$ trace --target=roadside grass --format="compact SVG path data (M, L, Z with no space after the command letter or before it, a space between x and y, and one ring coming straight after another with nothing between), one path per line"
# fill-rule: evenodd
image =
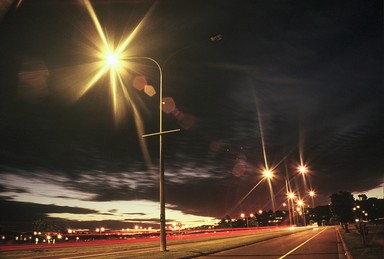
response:
M0 258L9 259L17 259L21 258L25 259L62 258L72 259L77 258L106 258L110 259L133 258L160 259L164 258L168 259L177 258L192 258L246 245L294 233L300 231L304 231L307 229L297 229L293 231L285 230L258 232L253 232L230 235L211 236L188 239L183 239L181 235L179 239L175 239L167 241L167 252L159 252L159 241L110 245L88 246L85 243L83 247L62 247L52 248L48 247L25 250L4 251L0 252Z
M383 236L384 234L384 225L378 225L376 226L372 224L368 226L369 232L367 236L367 243L368 244L364 245L362 237L358 231L353 227L355 226L350 227L350 233L345 233L339 226L339 230L351 255L353 259L373 259L384 258ZM382 241L381 245L378 240L380 237Z

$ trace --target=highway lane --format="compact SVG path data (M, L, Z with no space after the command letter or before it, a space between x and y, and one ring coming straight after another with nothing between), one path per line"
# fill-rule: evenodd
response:
M199 259L206 259L223 258L227 259L234 258L280 258L278 259L287 258L292 259L296 258L305 259L333 259L345 258L342 248L337 236L337 231L335 227L326 227L324 228L315 228L310 231L298 232L291 235L277 238L238 248L225 251L205 256L199 257Z

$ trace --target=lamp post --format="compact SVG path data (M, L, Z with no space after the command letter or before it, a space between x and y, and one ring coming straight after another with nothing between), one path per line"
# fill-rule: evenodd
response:
M160 176L159 182L160 216L160 251L167 251L166 244L166 227L165 204L165 185L164 167L163 144L163 140L162 135L168 133L179 131L180 129L169 130L167 131L163 131L163 73L162 69L160 65L157 61L152 58L144 56L131 56L124 59L143 59L148 60L154 63L157 67L159 71L159 131L157 132L143 135L142 137L147 137L152 136L159 135L159 170Z
M299 209L300 207L300 212L302 213L303 219L303 223L305 227L306 225L305 210L305 206L304 201L300 199L300 200L297 201L297 205ZM298 211L299 213L299 210Z
M292 211L294 206L293 203L294 198L295 200L295 194L292 192L287 192L288 204L289 215L290 225L292 225L292 221L293 221L293 225L295 225L295 222L294 215L292 215Z
M315 207L314 198L316 195L315 191L311 190L309 191L309 195L311 199L312 203L312 207L314 208Z
M106 229L103 227L99 227L101 228L96 228L96 232L100 233L99 234L99 239L101 239L101 232L102 232Z
M275 173L271 170L267 168L261 173L263 174L265 179L267 180L269 188L271 200L274 216L276 216L275 213L276 213L275 204L274 196L272 187L271 180L273 178L274 174Z
M156 65L159 70L159 131L158 133L143 135L145 137L155 135L159 135L159 169L160 177L159 181L160 211L160 251L166 251L166 231L165 226L166 228L165 204L165 194L164 183L165 179L164 174L163 148L163 142L162 138L163 124L162 105L163 97L163 74L162 69L159 63L155 60L151 58L147 57L133 57L129 59L138 59L140 58L149 60L156 64Z
M82 91L81 95L87 92L107 71L111 71L111 81L113 81L112 94L114 97L114 108L116 112L117 103L115 99L116 91L115 92L117 78L121 81L119 73L117 72L120 61L121 60L144 59L153 62L159 70L159 132L143 135L143 137L159 135L159 164L160 178L159 182L160 196L160 251L166 251L165 211L164 170L163 153L162 134L178 131L180 129L165 131L163 131L163 119L162 114L163 110L162 106L163 102L163 72L159 63L152 58L144 56L126 56L126 49L140 25L126 38L115 47L107 38L89 0L83 2L95 26L100 40L101 46L96 49L97 57L104 56L105 65L96 74ZM220 40L220 38L214 40Z
M248 229L249 224L248 223L248 217L245 217L247 216L243 213L240 214L242 215L240 215L243 220L246 219L246 226Z
M166 251L166 227L165 204L165 186L164 165L163 144L163 140L162 135L168 133L179 131L181 129L175 129L171 130L163 131L163 72L162 68L158 62L154 59L150 57L144 56L130 56L122 58L124 60L133 60L142 59L150 61L155 64L159 71L159 131L154 133L146 134L142 135L142 137L156 136L157 134L159 137L159 183L160 217L160 251ZM107 54L106 58L107 62L110 66L118 66L120 60L119 56L119 52L115 53L111 53Z

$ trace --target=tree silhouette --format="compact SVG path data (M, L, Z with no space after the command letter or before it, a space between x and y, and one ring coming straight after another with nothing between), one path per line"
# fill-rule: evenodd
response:
M331 202L330 209L334 219L335 219L340 222L343 227L344 225L345 231L345 232L349 232L348 226L348 222L350 222L354 220L353 209L355 201L352 194L349 192L344 192L340 191L339 193L335 193L330 196L331 200Z
M49 219L41 218L40 218L32 222L35 231L46 232L60 232L61 227L55 222Z

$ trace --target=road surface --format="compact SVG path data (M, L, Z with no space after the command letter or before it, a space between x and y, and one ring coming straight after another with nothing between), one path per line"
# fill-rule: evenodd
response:
M309 231L300 232L290 235L265 241L242 247L221 252L197 258L202 259L216 259L223 258L227 259L234 258L286 258L292 259L296 258L305 259L333 259L345 258L344 251L341 242L339 241L337 231L335 227L327 227L323 228L315 228Z

